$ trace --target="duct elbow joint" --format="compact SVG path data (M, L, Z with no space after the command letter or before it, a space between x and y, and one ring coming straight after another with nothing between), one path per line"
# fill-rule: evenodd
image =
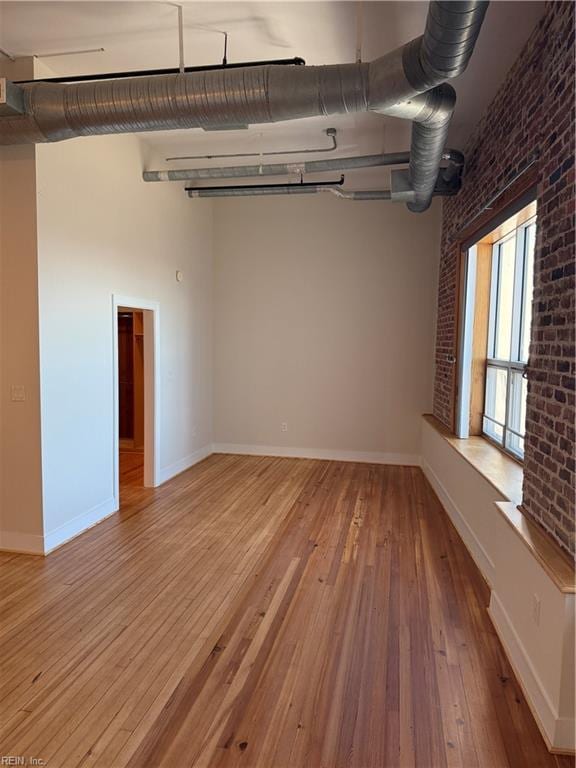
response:
M453 87L448 84L443 84L436 87L424 94L425 102L425 106L422 110L420 115L415 117L414 120L424 125L433 126L447 126L451 119L453 114L456 102L456 93Z

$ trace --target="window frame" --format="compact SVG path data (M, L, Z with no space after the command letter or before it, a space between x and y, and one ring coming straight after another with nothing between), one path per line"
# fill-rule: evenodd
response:
M528 299L529 291L528 278L531 273L533 281L533 263L534 253L532 253L532 270L528 269L528 255L529 231L531 227L536 227L537 213L492 245L492 268L490 284L488 343L485 367L485 392L484 409L482 415L482 435L499 448L519 461L523 461L524 453L516 450L508 443L510 433L520 440L525 440L525 433L521 434L510 425L510 415L513 405L515 373L526 377L528 359L522 359L522 353L525 341L525 315L532 312L532 301ZM503 245L515 238L513 287L512 292L512 309L509 359L496 357L497 333L499 323L501 278L501 258ZM486 405L488 398L488 369L506 371L506 387L504 424L486 413ZM485 429L485 421L502 428L502 441ZM519 398L523 397L520 389Z
M538 195L539 173L537 164L533 162L526 166L518 176L461 225L453 239L454 249L458 254L455 279L456 291L454 313L456 325L452 343L445 348L436 347L438 359L446 366L445 376L450 399L448 414L450 431L460 439L481 435L481 428L473 432L471 423L473 399L472 394L477 395L478 389L468 364L470 351L467 345L475 339L476 307L478 303L478 291L482 291L481 282L476 290L470 283L476 280L475 270L470 263L470 255L477 250L473 246L481 247L484 240L507 220L531 204L535 205ZM481 408L473 412L477 419L481 418ZM485 369L485 354L479 356ZM486 335L489 322L486 318ZM477 263L484 261L483 256Z

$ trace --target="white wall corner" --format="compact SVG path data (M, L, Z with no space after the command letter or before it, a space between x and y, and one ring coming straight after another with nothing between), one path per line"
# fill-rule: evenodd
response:
M48 554L58 547L74 538L100 522L118 510L118 504L115 498L111 497L105 501L95 506L87 511L76 516L64 524L49 532L45 532L44 539L44 547L43 554Z
M158 479L158 485L161 485L177 475L185 471L206 458L214 452L214 445L208 444L197 450L191 454L167 466L160 469Z
M531 710L549 749L553 751L572 752L576 749L574 719L560 715L533 664L521 638L516 631L512 621L498 595L492 591L488 612L514 672L519 681Z
M465 545L484 577L490 585L494 583L495 566L493 561L464 515L459 509L442 481L423 456L421 462L422 469L444 508L458 532Z
M575 594L563 593L497 509L497 493L486 479L478 472L430 425L424 420L422 435L422 469L473 559L490 586L491 595L488 613L510 664L549 750L553 752L573 753L575 749L574 702L568 689L573 679L574 634L567 630L573 623ZM535 638L533 620L530 611L532 592L539 594L550 622L540 627L540 634Z
M44 545L44 537L36 534L28 534L11 531L4 531L0 530L0 551L4 551L24 554L41 555L45 554Z

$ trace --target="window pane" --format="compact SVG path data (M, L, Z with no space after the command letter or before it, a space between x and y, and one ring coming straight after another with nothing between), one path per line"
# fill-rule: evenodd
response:
M511 450L521 456L523 455L523 436L525 433L527 382L519 371L510 371L510 397L507 427L514 432L507 432L506 445Z
M486 417L483 417L483 432L497 442L502 444L503 440L503 427L497 424Z
M522 335L520 355L520 359L524 362L528 362L531 323L534 274L533 273L535 241L536 229L536 224L531 224L526 230L526 243L525 258L524 281L524 292L522 313Z
M471 394L470 422L476 432L480 431L517 458L524 458L527 382L523 377L523 372L527 366L531 332L536 230L536 203L535 201L493 229L483 242L492 246L484 252L487 260L483 262L478 261L476 293L481 310L474 315L474 334L477 326L481 333L474 337L474 350L486 341L486 357L482 360L482 354L478 355L485 372L484 377L480 378L478 366L474 369L475 357L471 365L472 372L484 387L484 405L481 417L477 410L478 390ZM489 291L489 302L486 306Z
M485 409L485 415L491 419L501 424L505 424L506 408L507 370L490 366L488 366L486 380Z
M508 432L507 435L507 448L516 455L520 458L524 458L524 438L516 435L512 433Z
M496 318L495 341L495 357L502 360L510 360L511 350L512 322L515 258L516 237L511 237L499 246L499 276Z

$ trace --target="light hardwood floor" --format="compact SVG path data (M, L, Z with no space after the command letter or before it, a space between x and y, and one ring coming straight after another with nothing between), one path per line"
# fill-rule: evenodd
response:
M487 588L419 469L321 461L215 455L156 490L143 489L136 459L123 460L122 510L46 558L0 554L1 642L0 754L39 757L49 766L121 768L206 766L276 768L384 768L441 768L570 766L573 760L549 755L486 615Z

